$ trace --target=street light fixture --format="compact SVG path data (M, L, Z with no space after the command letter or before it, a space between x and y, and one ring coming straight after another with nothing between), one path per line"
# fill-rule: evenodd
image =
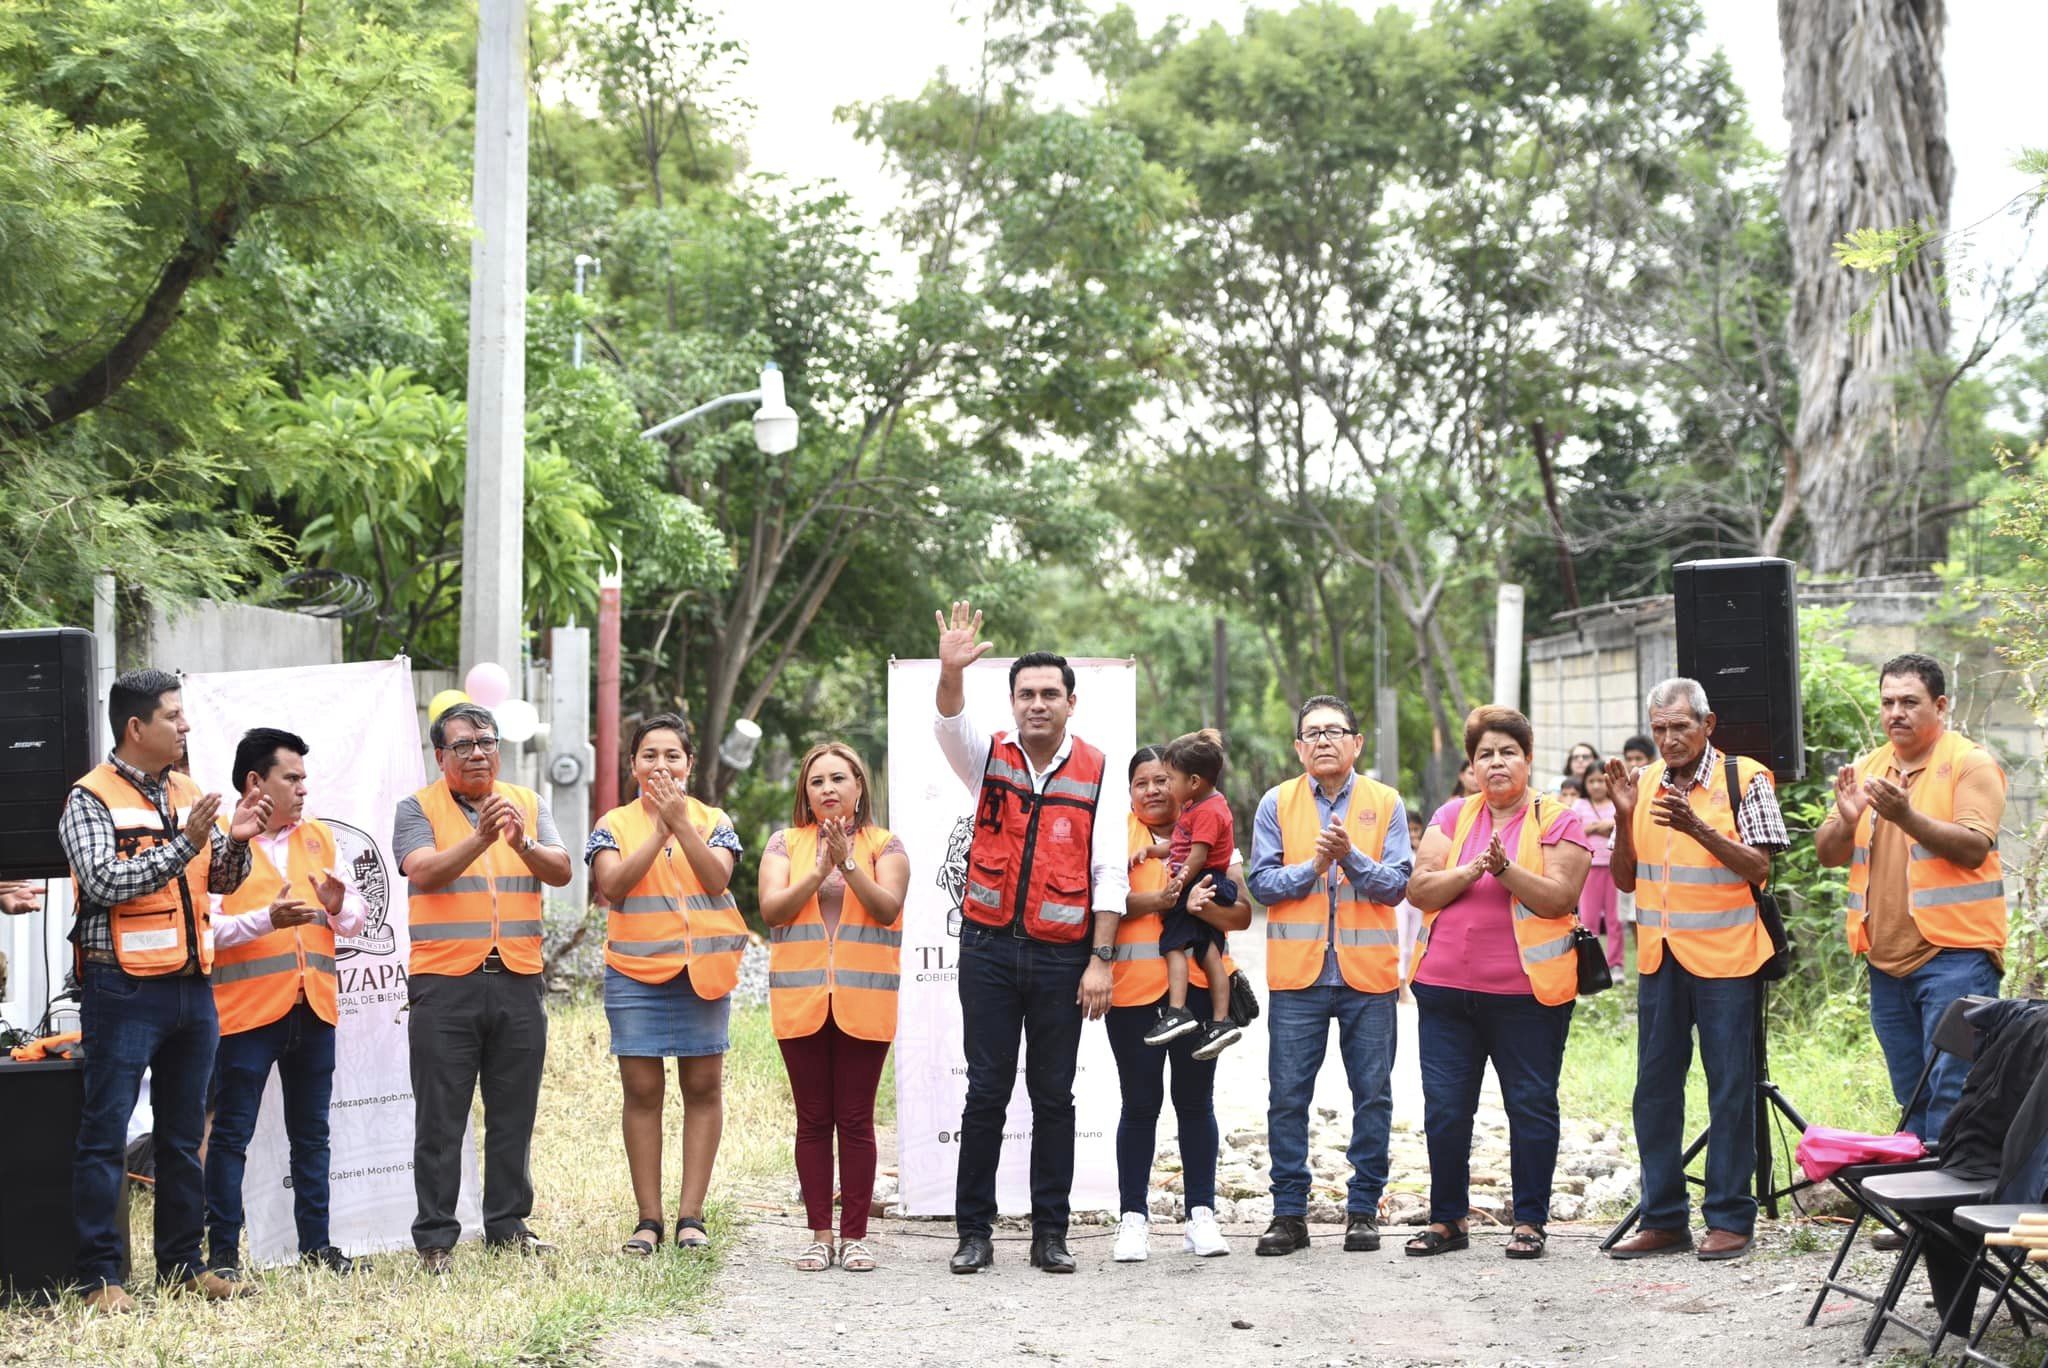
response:
M748 391L725 395L680 414L642 432L642 438L652 439L677 427L727 407L749 403L758 404L753 420L756 448L766 455L783 455L795 449L798 438L798 416L786 401L783 373L770 361L762 368L760 388Z

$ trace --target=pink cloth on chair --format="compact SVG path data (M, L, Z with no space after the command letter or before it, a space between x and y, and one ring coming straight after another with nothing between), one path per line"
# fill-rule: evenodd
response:
M1927 1150L1919 1137L1907 1132L1881 1136L1822 1126L1807 1126L1797 1147L1796 1158L1807 1177L1814 1182L1824 1181L1839 1170L1850 1165L1872 1163L1904 1163L1924 1158Z

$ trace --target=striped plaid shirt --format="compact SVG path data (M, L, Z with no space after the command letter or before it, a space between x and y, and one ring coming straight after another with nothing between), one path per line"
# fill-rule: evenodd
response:
M1765 769L1755 775L1743 796L1737 816L1738 832L1743 843L1755 848L1776 852L1789 848L1790 841L1769 772ZM1694 787L1710 783L1725 788L1724 756L1709 741L1699 760L1682 782L1667 768L1660 785L1683 795Z
M178 833L129 859L118 857L115 821L105 804L84 789L74 789L60 819L60 840L74 874L78 906L70 938L83 950L113 951L109 908L167 886L199 852L183 833L163 775L148 775L113 754L108 763L150 801L166 827ZM208 882L210 893L231 894L246 879L251 866L250 848L216 827L210 834L212 862Z

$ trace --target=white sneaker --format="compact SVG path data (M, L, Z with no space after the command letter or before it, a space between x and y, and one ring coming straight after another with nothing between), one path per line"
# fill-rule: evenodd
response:
M1216 1221L1213 1210L1208 1207L1195 1207L1188 1212L1183 1243L1184 1251L1202 1257L1226 1256L1230 1253L1228 1244Z
M1149 1219L1145 1213L1125 1212L1122 1216L1113 1251L1113 1262L1144 1262L1148 1257Z

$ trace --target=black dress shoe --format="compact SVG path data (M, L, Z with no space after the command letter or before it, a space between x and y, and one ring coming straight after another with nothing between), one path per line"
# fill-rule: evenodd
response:
M1381 1241L1376 1214L1349 1213L1343 1247L1346 1252L1374 1252L1380 1249Z
M961 1237L957 1250L949 1261L950 1272L957 1274L972 1274L993 1264L993 1249L989 1236L968 1235Z
M1031 1244L1029 1260L1030 1265L1046 1272L1066 1274L1075 1272L1077 1265L1067 1249L1065 1235L1048 1233L1034 1236Z
M355 1272L369 1272L372 1266L367 1258L352 1258L344 1254L336 1247L329 1245L302 1254L301 1261L306 1266L326 1269L335 1273L345 1275Z
M1275 1216L1256 1244L1255 1253L1262 1256L1279 1256L1310 1247L1310 1238L1305 1218L1297 1216Z

